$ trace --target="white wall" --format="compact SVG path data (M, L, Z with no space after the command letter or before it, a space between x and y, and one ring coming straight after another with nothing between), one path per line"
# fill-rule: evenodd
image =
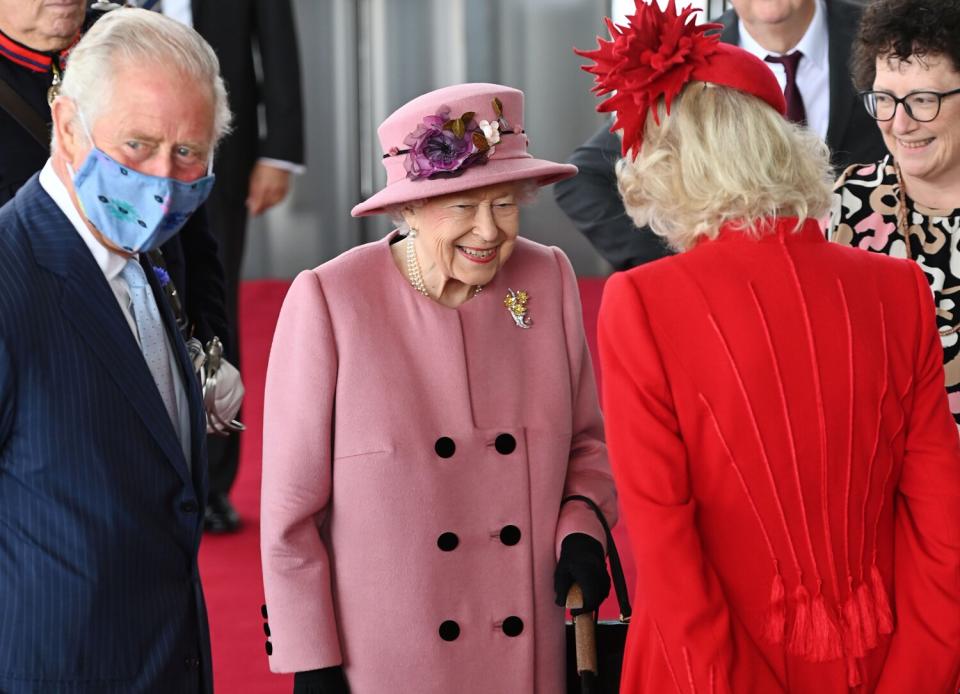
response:
M625 17L633 13L635 6L635 0L612 0L612 11L611 17L616 23L625 24ZM699 14L700 21L706 21L705 13L708 4L708 0L678 0L678 5L681 7L692 5L700 8L705 11ZM665 4L665 0L658 0L662 8Z

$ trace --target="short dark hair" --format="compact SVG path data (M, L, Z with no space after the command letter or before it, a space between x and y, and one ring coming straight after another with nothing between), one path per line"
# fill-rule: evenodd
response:
M871 89L876 75L876 61L879 56L901 61L914 57L921 59L925 56L943 55L950 59L954 70L960 67L960 0L873 0L865 9L853 49L852 68L853 80L857 88L863 90Z

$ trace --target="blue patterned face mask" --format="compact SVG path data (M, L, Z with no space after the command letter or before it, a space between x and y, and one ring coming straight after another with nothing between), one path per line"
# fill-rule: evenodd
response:
M74 172L68 164L82 212L92 225L107 239L118 247L133 253L156 249L174 236L191 216L208 198L215 180L209 168L207 175L191 182L144 174L122 165L94 145L78 171ZM92 138L81 114L81 120L91 142Z

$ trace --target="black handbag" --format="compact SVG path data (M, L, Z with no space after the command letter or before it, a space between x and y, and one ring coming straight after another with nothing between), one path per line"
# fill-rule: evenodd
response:
M563 499L562 504L572 501L579 501L587 504L596 514L606 534L607 556L611 579L619 606L619 620L596 621L594 628L594 638L596 646L596 674L589 671L578 672L576 647L576 631L573 622L566 622L566 672L567 694L618 694L620 690L620 680L627 630L632 612L620 558L609 526L599 507L592 499L581 495L572 495ZM596 620L595 613L592 618Z

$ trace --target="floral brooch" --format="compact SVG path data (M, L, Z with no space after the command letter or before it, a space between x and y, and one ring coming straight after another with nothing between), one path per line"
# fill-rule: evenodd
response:
M504 117L500 100L496 98L491 102L496 119L476 121L476 112L466 112L456 118L451 117L449 107L443 106L432 116L428 116L404 140L407 150L391 149L389 155L409 154L404 163L408 180L431 179L458 176L472 166L485 164L493 154L502 134L514 133Z
M504 304L518 328L530 329L532 322L526 305L529 297L526 291L522 290L515 291L509 288L504 300Z

